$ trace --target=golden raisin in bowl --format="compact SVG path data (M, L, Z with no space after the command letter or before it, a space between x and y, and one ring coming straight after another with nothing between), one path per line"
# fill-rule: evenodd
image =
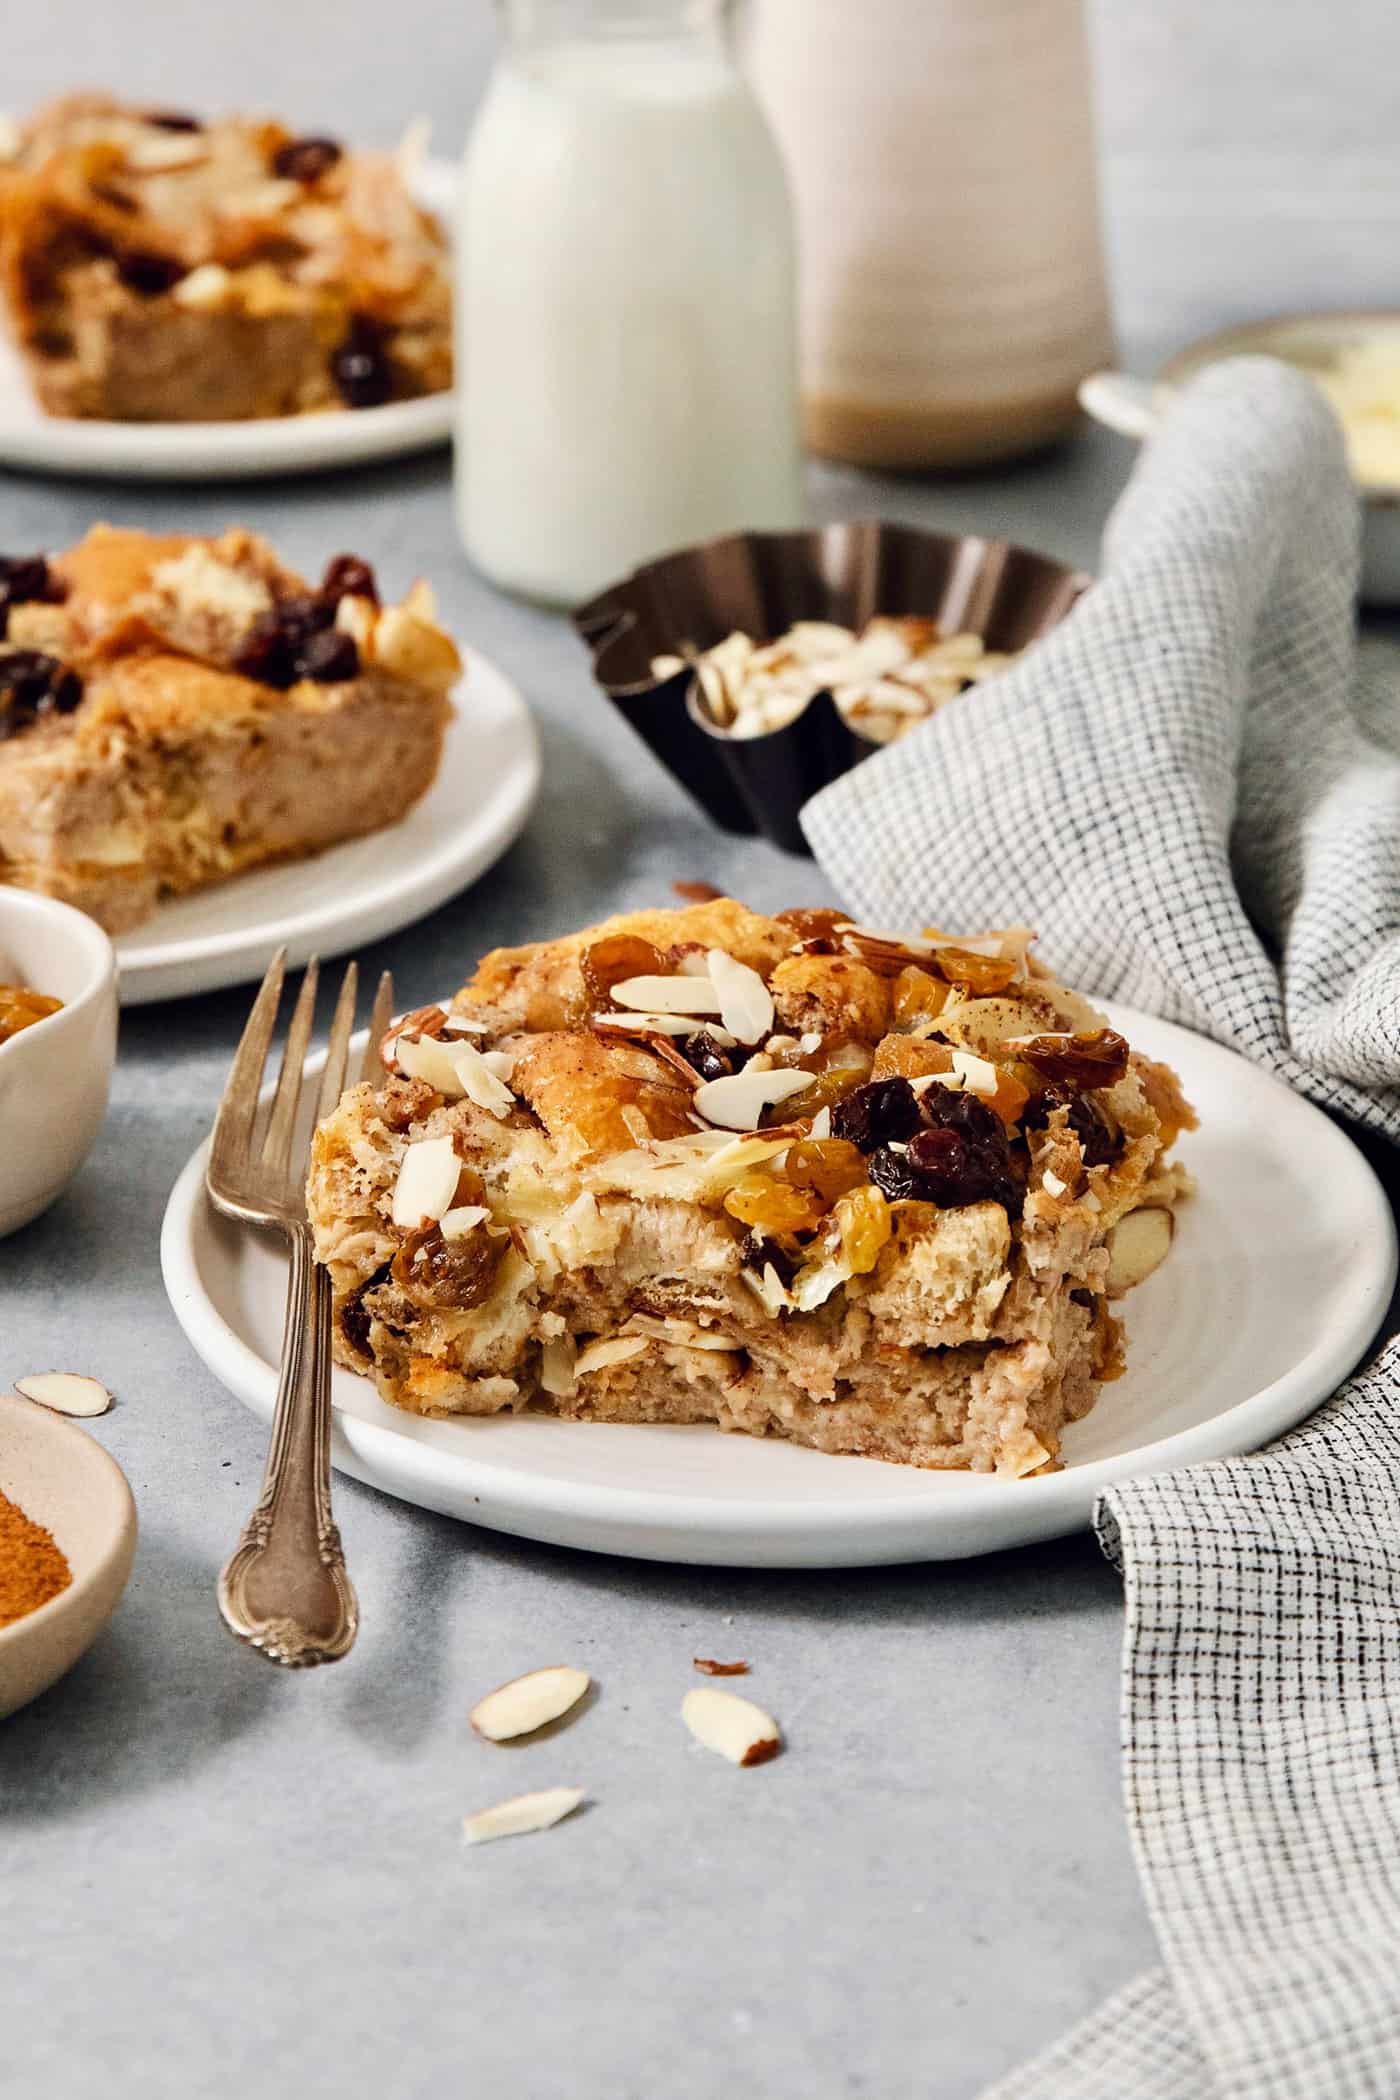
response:
M25 986L0 983L0 1044L6 1042L26 1028L60 1010L63 1001Z

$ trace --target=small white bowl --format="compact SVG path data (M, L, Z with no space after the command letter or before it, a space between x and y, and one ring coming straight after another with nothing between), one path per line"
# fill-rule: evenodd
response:
M1307 371L1325 366L1356 339L1371 340L1383 335L1400 337L1400 313L1393 311L1322 311L1251 321L1194 342L1177 353L1151 382L1117 372L1094 373L1078 388L1081 405L1096 420L1126 436L1142 440L1152 433L1171 394L1204 367L1225 357L1256 353L1274 355ZM1400 607L1400 487L1369 483L1357 485L1362 505L1362 567L1360 595L1364 602L1381 607Z
M0 1044L0 1237L29 1222L54 1200L86 1159L105 1114L115 1053L117 1021L116 963L110 939L94 921L71 907L15 887L0 885L0 982L24 984L64 1001L61 1009Z
M69 1587L31 1613L0 1629L0 1719L47 1690L83 1654L113 1614L129 1576L137 1537L136 1511L129 1484L117 1463L95 1439L69 1421L14 1394L0 1393L0 1490L32 1520L48 1529L69 1563L72 1579Z

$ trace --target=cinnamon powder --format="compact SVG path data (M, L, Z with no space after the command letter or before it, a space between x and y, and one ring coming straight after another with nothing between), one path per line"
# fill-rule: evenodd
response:
M48 1530L31 1519L16 1505L0 1492L0 1628L5 1627L51 1600L70 1585L72 1578L68 1561Z

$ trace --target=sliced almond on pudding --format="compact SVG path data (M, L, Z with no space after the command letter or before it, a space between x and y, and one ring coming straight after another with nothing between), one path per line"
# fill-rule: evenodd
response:
M1119 1295L1145 1280L1164 1260L1171 1246L1174 1234L1174 1217L1170 1210L1153 1206L1131 1212L1112 1227L1105 1239L1110 1258L1106 1281L1110 1294Z
M453 1204L461 1166L450 1136L418 1140L406 1148L398 1173L392 1199L392 1222L403 1230L415 1230L429 1223L436 1223Z
M756 1131L763 1110L805 1090L813 1084L814 1074L790 1068L755 1070L752 1063L738 1073L705 1082L696 1091L693 1104L697 1112L711 1125L744 1133Z

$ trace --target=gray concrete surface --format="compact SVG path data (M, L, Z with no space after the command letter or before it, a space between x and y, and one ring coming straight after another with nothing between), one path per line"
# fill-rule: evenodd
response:
M1118 1804L1119 1585L1087 1537L964 1565L799 1577L650 1567L505 1541L340 1482L338 1510L364 1608L364 1636L347 1662L303 1679L273 1673L222 1631L213 1606L214 1576L249 1506L262 1456L260 1427L202 1371L166 1309L157 1269L157 1232L168 1186L207 1125L242 1017L239 991L126 1015L113 1110L96 1152L72 1191L35 1227L0 1247L0 1377L61 1359L105 1377L120 1408L94 1427L131 1475L142 1516L141 1548L127 1602L75 1672L0 1732L0 2036L10 2065L62 2100L965 2100L1137 1971L1154 1953ZM485 947L663 896L677 876L711 878L762 906L825 899L811 865L722 839L594 702L581 650L559 620L506 603L475 579L457 554L443 457L342 478L170 494L8 478L0 485L0 545L60 544L97 518L213 528L240 517L314 567L330 550L364 551L395 587L426 571L454 625L517 677L538 710L547 772L540 806L522 842L470 893L366 959L391 964L410 1002ZM5 99L21 103L80 74L168 102L216 94L304 111L308 122L388 137L419 106L459 132L490 47L485 7L248 4L235 11L55 0L8 25ZM1213 155L1275 152L1286 117L1294 196L1334 114L1317 72L1337 23L1302 6L1103 8L1110 194L1127 160L1153 210L1194 190ZM1104 433L1009 475L964 484L878 484L832 471L813 476L820 517L873 513L1013 536L1090 564L1129 451ZM675 1715L693 1653L733 1650L785 1722L791 1753L769 1769L742 1775L688 1747ZM1307 247L1250 243L1250 276L1228 289L1224 265L1114 221L1125 290L1146 311L1154 271L1168 337L1186 304L1284 303ZM480 1689L540 1660L585 1662L602 1696L573 1729L523 1756L476 1743L465 1723ZM514 1787L584 1782L597 1806L548 1838L464 1854L462 1812ZM1273 25L1247 122L1223 85L1250 23ZM1396 23L1371 8L1374 72L1394 77ZM1156 169L1172 162L1180 189L1158 194ZM1375 164L1397 152L1375 123Z

